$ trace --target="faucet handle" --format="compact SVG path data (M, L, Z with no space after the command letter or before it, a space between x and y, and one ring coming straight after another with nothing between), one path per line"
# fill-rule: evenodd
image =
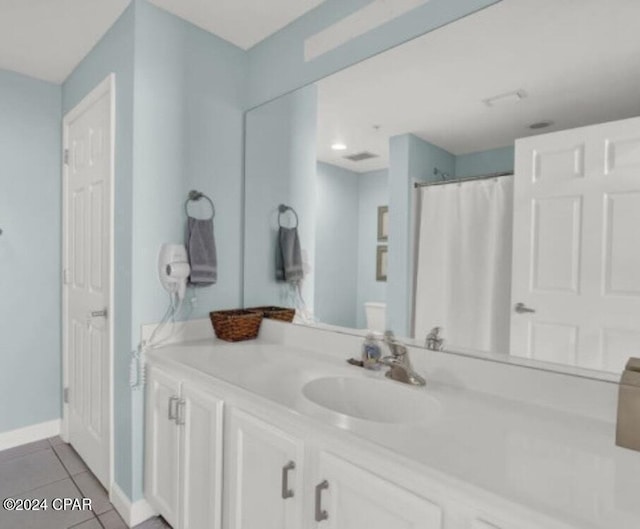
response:
M432 328L430 332L427 335L425 341L425 346L429 349L439 351L443 349L444 342L444 338L442 336L442 327L438 326Z
M388 344L389 350L392 356L396 358L406 357L408 353L407 347L399 341L395 340Z
M392 330L386 330L383 337L383 342L387 345L393 357L397 358L406 355L408 351L406 346L402 342L396 338Z
M394 356L398 357L406 355L408 351L407 347L403 344L399 342L395 341L397 342L394 342L393 350L392 351Z

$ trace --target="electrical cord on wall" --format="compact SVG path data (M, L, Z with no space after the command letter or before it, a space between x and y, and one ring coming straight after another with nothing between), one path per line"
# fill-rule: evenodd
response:
M284 288L282 300L285 305L295 307L296 311L296 315L295 316L296 322L307 324L314 324L318 322L317 318L313 314L307 307L302 290L303 280L287 283L285 288Z
M146 367L145 354L148 350L162 345L171 340L176 330L176 319L180 313L183 307L183 300L174 292L169 292L169 305L159 324L155 328L147 340L142 340L138 345L136 349L131 352L132 357L130 367L130 386L134 389L140 389L144 387L146 382ZM165 338L156 341L156 336L170 323L172 324L171 331ZM185 319L188 319L193 309L195 302L195 293L190 299L190 309Z

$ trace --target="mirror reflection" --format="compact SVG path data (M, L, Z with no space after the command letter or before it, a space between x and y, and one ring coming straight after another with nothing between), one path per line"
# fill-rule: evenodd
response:
M557 2L533 11L526 1L503 2L250 111L247 116L246 157L245 306L282 305L296 308L296 322L379 332L390 329L430 348L535 360L619 374L630 355L640 349L640 249L635 232L640 220L640 70L637 66L640 48L635 21L640 20L640 5L622 0L614 11L607 3L592 2L577 20L572 2Z

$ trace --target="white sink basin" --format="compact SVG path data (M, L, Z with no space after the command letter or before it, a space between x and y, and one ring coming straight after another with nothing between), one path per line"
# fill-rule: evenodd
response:
M366 378L336 377L325 377L313 380L305 384L302 390L305 397L317 405L347 417L376 422L387 423L405 423L432 420L440 414L440 405L437 400L425 394L424 390L408 387L402 387L398 383L388 380L374 380Z

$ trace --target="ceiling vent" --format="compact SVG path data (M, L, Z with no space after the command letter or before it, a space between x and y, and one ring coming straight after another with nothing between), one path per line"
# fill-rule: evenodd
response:
M491 107L495 107L519 102L527 97L527 93L523 90L516 90L516 91L505 93L482 100L486 106Z
M551 126L555 123L551 120L545 120L543 121L542 121L530 124L528 127L533 130L543 129Z
M343 157L346 159L354 162L358 162L378 157L378 155L372 153L367 151L363 151L361 152L345 156Z

